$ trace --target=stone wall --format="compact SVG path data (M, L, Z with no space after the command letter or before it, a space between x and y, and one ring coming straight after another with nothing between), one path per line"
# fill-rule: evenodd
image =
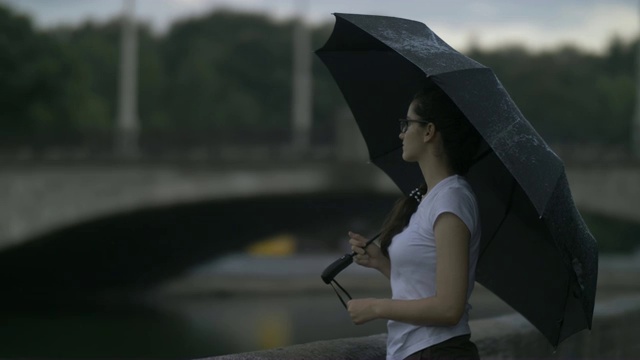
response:
M572 336L563 342L554 350L537 330L519 314L513 314L487 319L472 321L472 340L477 344L482 359L581 359L585 358L612 359L640 359L640 342L637 337L640 326L640 293L635 292L597 303L595 310L592 331L585 330ZM278 359L336 360L361 360L384 359L386 333L372 336L316 342L269 350L212 357L206 359L229 360Z

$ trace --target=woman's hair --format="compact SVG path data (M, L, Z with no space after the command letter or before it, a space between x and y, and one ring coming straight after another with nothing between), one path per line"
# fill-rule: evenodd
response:
M463 175L467 173L479 146L481 138L478 132L448 96L437 86L431 86L422 90L415 95L411 103L415 102L414 111L422 120L426 120L434 124L436 131L440 132L442 140L443 152L447 162L456 174ZM404 196L397 200L383 224L380 237L381 241L381 249L384 255L388 257L388 248L393 237L404 229L408 224L411 216L416 210L419 204L414 197ZM427 190L426 183L419 186L420 194L425 194ZM422 127L427 124L417 123Z

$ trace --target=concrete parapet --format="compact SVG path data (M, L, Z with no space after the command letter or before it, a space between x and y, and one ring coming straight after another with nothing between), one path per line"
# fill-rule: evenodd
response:
M537 330L519 314L514 314L472 321L472 339L478 347L482 359L579 359L589 358L610 359L640 359L640 343L637 339L637 333L640 328L640 293L631 294L610 299L596 304L592 330L579 332L563 342L554 350ZM385 359L386 333L373 336L322 341L269 350L219 356L207 359L231 360L276 359L341 360Z
M321 360L355 360L384 359L386 351L386 334L380 334L371 336L321 341L287 347L261 351L226 355L208 358L205 359L228 360L272 360L281 359L300 360L304 359Z
M581 359L589 358L612 359L636 359L640 357L640 344L635 339L640 320L640 294L634 294L610 299L596 305L593 322L593 327L591 331L585 330L572 336L560 344L558 348L554 350L542 335L526 320L520 314L514 314L474 321L471 325L473 334L472 339L477 345L483 358L496 359Z

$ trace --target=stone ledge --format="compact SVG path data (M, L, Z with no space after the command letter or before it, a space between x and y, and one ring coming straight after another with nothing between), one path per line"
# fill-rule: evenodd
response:
M640 358L640 343L636 338L640 316L640 293L635 293L596 304L592 330L578 333L561 343L555 351L531 324L519 314L506 315L488 319L471 321L472 339L478 347L482 359L568 359L587 358L634 359ZM314 342L269 350L219 356L206 358L210 360L245 360L298 359L323 360L365 360L385 358L386 333L372 336Z
M299 360L303 359L324 360L365 360L384 359L386 351L386 334L380 334L371 336L331 340L319 341L305 344L295 345L287 347L261 351L224 355L215 357L205 358L212 360L270 360L283 359Z

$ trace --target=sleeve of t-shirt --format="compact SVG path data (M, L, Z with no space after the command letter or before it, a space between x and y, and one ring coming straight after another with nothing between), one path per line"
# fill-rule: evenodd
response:
M476 226L477 222L475 211L475 202L472 195L467 192L464 188L458 187L453 187L443 190L434 200L433 205L432 218L429 220L433 229L435 222L440 215L444 213L451 213L460 218L467 227L471 235Z

